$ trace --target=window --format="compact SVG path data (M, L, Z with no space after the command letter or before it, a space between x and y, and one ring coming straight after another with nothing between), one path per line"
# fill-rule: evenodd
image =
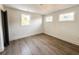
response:
M51 16L46 16L45 21L48 22L52 22L53 21L53 17Z
M28 15L22 14L21 17L21 25L25 26L23 25L29 25L30 23L30 15Z
M74 12L70 12L72 13L61 14L59 17L59 21L74 21Z

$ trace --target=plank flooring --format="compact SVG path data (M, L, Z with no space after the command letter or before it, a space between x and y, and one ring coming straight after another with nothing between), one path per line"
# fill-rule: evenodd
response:
M42 34L38 34L40 35L29 36L31 37L26 37L21 39L15 40L10 42L10 44L5 50L2 54L5 55L78 55L79 53L79 46L66 42L61 40L54 37L48 36L50 35Z

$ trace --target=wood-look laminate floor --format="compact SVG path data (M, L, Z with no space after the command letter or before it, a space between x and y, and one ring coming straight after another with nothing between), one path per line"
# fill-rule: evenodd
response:
M10 45L6 48L4 52L6 52L3 54L8 55L75 55L79 54L79 46L74 45L61 40L54 37L49 36L45 34L40 34L38 35L32 36L17 40L10 42Z

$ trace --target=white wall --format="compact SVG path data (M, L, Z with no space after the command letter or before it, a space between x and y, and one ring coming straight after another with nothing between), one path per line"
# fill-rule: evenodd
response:
M26 12L15 9L6 7L8 8L6 8L8 12L8 19L9 31L9 35L10 41L13 40L14 40L25 37L32 35L33 35L37 34L42 33L42 16L37 14ZM22 26L21 23L21 14L27 14L31 15L31 21L30 25L26 26Z
M78 45L79 45L79 17L78 19L79 15L79 10L78 12L79 8L77 5L77 7L65 9L63 10L61 10L47 15L52 15L53 17L53 22L51 23L46 23L44 18L43 20L43 25L42 22L42 16L37 14L26 12L10 8L6 8L8 11L8 16L9 14L8 19L9 31L9 35L10 41L13 40L18 39L23 37L27 37L28 36L37 34L45 32L43 33L45 33L49 35L54 36L65 41ZM64 13L68 13L69 12L75 12L75 21L67 22L59 22L59 15ZM21 14L30 14L32 16L31 20L31 24L28 26L21 26L21 16L20 18Z
M46 23L44 18L44 33L45 33L52 36L56 37L63 40L74 44L79 45L79 6L77 6L75 7L62 10L49 14L50 15L54 16L53 17L53 22L51 23ZM74 21L64 22L60 22L59 19L59 15L64 13L68 13L69 12L75 12L75 20Z
M1 11L3 8L2 4L1 6L0 4L0 52L4 50L4 46L3 39L3 35L2 24L1 12Z

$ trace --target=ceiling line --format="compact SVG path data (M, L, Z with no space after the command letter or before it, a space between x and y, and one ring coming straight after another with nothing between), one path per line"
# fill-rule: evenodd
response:
M79 7L79 5L74 5L76 6L73 6L62 9L56 11L50 12L45 15L48 15L54 13L65 10L76 7Z

